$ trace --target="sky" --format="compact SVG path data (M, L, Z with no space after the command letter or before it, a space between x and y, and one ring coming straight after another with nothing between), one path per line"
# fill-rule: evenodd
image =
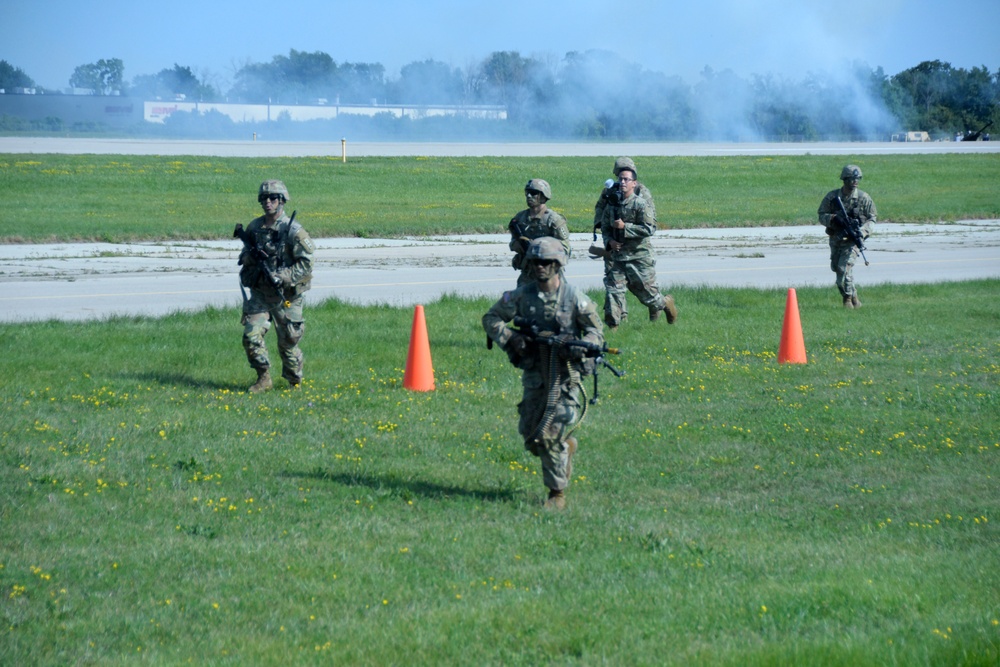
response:
M614 2L587 0L368 0L360 3L337 0L172 0L160 3L128 0L5 0L3 39L0 43L0 59L24 71L40 87L65 90L75 67L102 59L121 58L126 81L180 65L224 92L231 86L234 73L246 64L267 62L292 50L327 53L337 62L382 63L390 79L407 63L432 59L463 69L479 63L495 51L511 51L557 64L570 51L604 50L617 54L623 61L696 83L706 66L718 72L728 69L742 77L772 75L799 81L812 72L829 72L859 61L890 76L929 60L942 60L957 68L987 67L992 73L1000 69L1000 0L856 0L852 2L805 0L621 0Z

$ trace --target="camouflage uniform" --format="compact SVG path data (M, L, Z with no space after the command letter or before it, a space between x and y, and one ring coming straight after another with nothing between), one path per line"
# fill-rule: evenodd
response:
M594 224L595 230L602 228L603 221L612 195L612 186L606 184L601 193L595 205ZM654 198L648 187L636 180L634 194L646 203L646 217L652 220L655 225L657 219ZM623 156L616 159L613 168L613 175L617 178L622 170L628 169L636 174L636 166L632 158ZM617 326L628 317L627 300L623 297L618 304L618 317L612 321L605 317L606 322L611 326ZM613 268L613 261L609 255L605 255L604 260L606 277Z
M273 227L265 227L265 216L254 219L245 231L256 240L258 246L275 260L271 270L282 282L285 302L269 280L264 269L258 262L245 242L239 257L241 284L250 289L250 297L244 300L242 322L244 329L242 342L250 365L261 375L268 372L270 361L264 337L273 322L275 326L279 351L282 362L282 376L294 387L301 383L303 375L303 354L298 345L304 333L303 294L310 289L315 247L309 235L299 223L282 214Z
M522 369L523 396L518 406L519 418L519 432L525 440L525 449L541 459L544 485L550 489L550 499L554 491L560 496L571 480L571 457L576 445L575 438L569 437L572 430L582 416L583 408L582 376L592 370L584 360L564 357L561 351L566 349L530 343L521 356L508 349L511 362ZM518 316L533 321L541 330L585 340L600 345L604 340L596 305L585 293L561 279L558 289L549 293L541 291L536 282L530 282L504 294L482 318L483 327L490 338L506 349L515 333L506 324ZM548 239L551 244L557 247L555 239Z
M538 218L532 218L530 209L522 210L513 217L508 225L511 235L509 247L515 253L511 263L513 268L519 271L517 286L532 282L525 255L529 241L543 237L552 237L559 240L566 252L567 257L571 256L570 236L567 222L563 216L547 207ZM531 179L526 186L525 190L537 189L542 192L548 202L551 197L551 190L548 183L540 179Z
M659 292L655 269L656 263L650 239L656 230L656 221L648 212L645 200L633 193L619 207L609 206L605 208L601 222L601 231L606 250L604 283L606 290L604 306L604 320L610 326L618 326L627 312L626 298L628 289L649 309L651 318L668 307L668 297ZM625 223L624 230L617 230L612 227L617 213ZM622 243L622 247L616 251L610 250L608 243L612 240ZM669 307L673 307L672 298Z
M860 220L862 237L867 238L873 231L877 217L877 212L873 199L865 192L855 186L850 193L845 195L842 188L830 191L823 199L818 209L818 221L825 226L829 238L831 270L836 274L835 283L847 308L859 308L860 304L853 278L853 267L859 255L858 249L842 231L834 219L838 212L836 198L840 197L849 216ZM842 176L851 176L857 180L861 178L861 170L853 165L847 165L842 172Z

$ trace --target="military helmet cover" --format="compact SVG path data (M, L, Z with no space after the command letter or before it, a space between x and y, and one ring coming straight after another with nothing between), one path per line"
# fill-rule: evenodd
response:
M862 173L860 169L857 165L849 164L843 167L840 178L841 180L850 179L856 179L860 180L862 177Z
M617 178L622 170L629 170L636 174L636 166L633 160L629 157L624 157L624 156L616 159L613 170L614 174Z
M258 193L258 199L262 196L272 194L280 194L286 202L289 198L289 193L284 183L280 180L271 179L261 183Z
M554 237L544 236L530 241L526 255L528 262L539 261L556 261L561 267L565 267L568 261L565 249L560 241Z
M548 182L542 179L530 179L525 186L525 191L534 190L542 193L546 200L551 200L552 196L551 192L551 188Z

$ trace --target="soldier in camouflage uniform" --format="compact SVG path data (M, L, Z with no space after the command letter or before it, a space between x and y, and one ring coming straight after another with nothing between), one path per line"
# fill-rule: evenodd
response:
M604 247L606 295L604 305L604 321L612 330L622 322L627 313L626 295L629 290L648 308L650 321L657 321L662 313L666 313L666 321L672 325L676 320L678 313L673 297L659 293L655 269L656 264L650 240L657 228L655 216L650 213L646 200L636 193L637 178L635 168L625 167L619 170L618 188L620 192L620 202L610 200L601 213L600 224Z
M618 197L620 184L610 178L606 183L595 205L594 227L595 231L600 229L606 207ZM636 180L635 187L635 193L645 201L647 213L653 220L657 219L653 195L647 186ZM613 177L617 180L622 169L629 169L635 172L637 167L631 157L623 156L616 159L613 166ZM590 253L593 259L604 258L606 273L610 268L610 260L603 245L591 245ZM627 320L627 301L623 300L621 304L621 314L619 322Z
M511 235L510 248L515 253L512 259L512 267L519 272L517 286L533 281L526 259L527 246L531 240L545 236L556 238L561 242L568 258L571 254L568 226L563 216L547 207L547 203L552 197L550 185L543 179L530 179L524 189L527 209L519 212L508 224Z
M524 439L526 449L541 459L544 485L549 489L546 507L557 509L565 508L565 491L572 477L572 458L577 448L577 439L570 434L582 417L584 396L581 377L594 369L586 364L583 348L570 346L550 346L536 343L505 325L516 317L532 321L540 330L574 339L581 339L599 345L603 344L602 326L595 303L582 291L569 284L560 272L568 260L565 249L557 238L543 237L530 241L525 257L534 280L504 294L481 319L488 336L506 351L512 363L523 370L522 378L523 396L518 408L520 418L518 430Z
M843 306L848 309L854 309L862 307L853 278L853 268L859 254L858 249L851 240L842 230L836 219L839 215L836 200L839 196L849 216L860 221L862 238L867 239L874 227L877 216L876 208L871 196L857 188L863 174L858 166L850 164L843 167L841 174L842 187L828 193L821 202L818 211L819 222L823 224L829 237L831 270L836 274L836 285L843 299Z
M303 354L298 345L304 333L303 294L310 288L315 247L309 235L299 223L290 219L283 210L289 196L285 184L278 180L267 180L260 185L257 198L265 214L249 223L246 232L269 257L267 261L260 261L245 238L239 258L241 284L250 290L249 298L244 295L242 323L244 327L243 344L250 365L257 373L258 379L248 390L253 393L264 391L274 386L269 372L270 362L264 337L273 322L282 363L282 375L293 389L300 386L303 375Z

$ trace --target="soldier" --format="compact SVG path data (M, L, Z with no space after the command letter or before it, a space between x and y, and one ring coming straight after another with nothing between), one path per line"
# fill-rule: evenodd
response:
M877 216L876 207L871 197L857 187L862 175L860 168L852 163L844 166L841 173L842 187L828 193L821 202L818 211L819 222L824 225L829 238L831 270L836 274L836 285L843 299L843 306L848 309L860 308L862 304L857 295L857 290L853 280L853 268L859 253L858 248L842 230L837 220L840 215L836 201L839 196L850 218L859 220L862 239L867 239L874 227Z
M551 187L544 179L530 179L524 189L527 209L519 212L509 223L511 238L509 246L515 253L512 259L512 267L520 272L516 284L520 286L533 280L525 259L528 244L532 239L548 236L560 240L568 258L571 254L567 222L563 216L547 207L547 203L551 198Z
M544 485L550 490L545 507L559 509L565 508L565 491L572 476L572 458L577 448L577 439L571 435L583 412L582 376L591 371L584 360L584 349L572 346L550 346L535 343L505 325L516 317L528 319L540 329L566 338L581 339L599 345L603 344L602 326L595 303L582 291L569 284L561 274L568 258L564 246L555 238L543 237L529 242L525 256L533 281L505 293L481 319L488 336L506 351L512 363L522 370L523 397L518 405L520 434L524 439L526 449L541 459Z
M241 284L250 290L249 299L244 292L242 323L244 327L243 343L249 363L258 375L257 381L248 390L253 393L264 391L274 386L269 372L270 362L264 337L273 321L275 325L283 376L294 390L301 385L303 374L303 354L298 345L304 333L303 295L311 286L314 244L302 225L285 215L284 206L288 200L288 190L281 180L267 180L260 185L257 198L265 214L253 220L242 237L244 245L239 258Z
M676 321L678 313L673 297L659 293L655 270L656 263L650 240L657 228L655 217L650 211L645 199L636 193L637 175L634 167L619 168L618 196L611 198L600 213L600 222L604 248L606 295L604 305L604 321L613 331L627 316L626 290L630 291L648 308L650 321L656 322L664 311L669 325Z
M596 232L600 227L606 207L611 203L615 203L619 200L620 190L616 181L609 178L595 206L594 228ZM656 221L656 213L653 195L647 186L636 180L635 189L636 194L646 202L647 215ZM622 169L631 169L634 173L637 167L631 157L622 156L617 158L613 166L613 174L616 180ZM603 246L592 245L589 251L593 258L603 258L605 263L605 272L609 270L610 261ZM620 322L627 320L627 301L622 299Z

